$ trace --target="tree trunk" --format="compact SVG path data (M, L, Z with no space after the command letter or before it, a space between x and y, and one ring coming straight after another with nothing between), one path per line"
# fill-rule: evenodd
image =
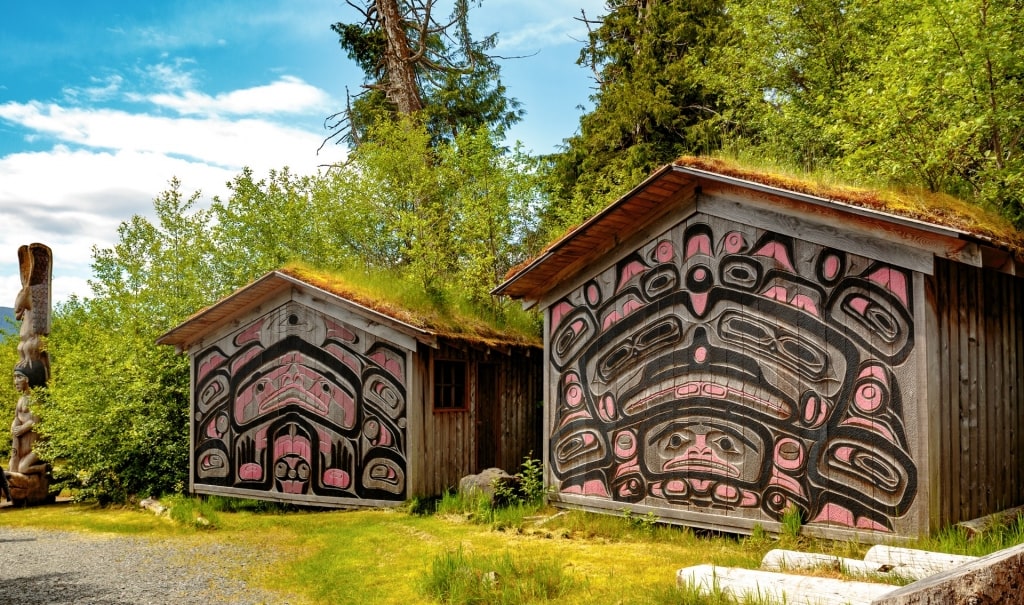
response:
M402 19L402 14L397 0L376 0L382 26L386 38L385 58L386 80L385 89L387 98L394 103L399 113L410 114L423 108L419 94L409 41Z

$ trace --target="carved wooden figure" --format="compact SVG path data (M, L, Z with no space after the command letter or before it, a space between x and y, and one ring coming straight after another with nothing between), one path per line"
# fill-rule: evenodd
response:
M15 316L21 323L18 348L19 358L14 370L14 385L20 394L11 428L12 444L7 476L10 486L11 499L17 503L32 504L50 500L48 465L40 460L34 448L38 435L35 429L38 419L32 410L32 389L46 386L49 374L49 358L42 344L42 338L50 333L52 254L50 248L42 244L34 243L18 248L22 287L15 300Z

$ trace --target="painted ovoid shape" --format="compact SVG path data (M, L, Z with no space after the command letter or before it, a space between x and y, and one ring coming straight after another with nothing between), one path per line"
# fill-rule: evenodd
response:
M556 402L549 459L562 493L744 517L777 519L795 505L807 522L879 531L894 531L894 520L907 513L917 493L917 472L904 425L903 402L914 381L910 359L914 342L910 275L901 269L829 248L719 220L681 224L618 263L551 307L549 362L553 371L551 401Z
M195 359L195 396L193 481L198 484L277 493L296 500L309 496L402 501L406 496L406 353L359 330L292 301L272 311L236 333L201 351Z

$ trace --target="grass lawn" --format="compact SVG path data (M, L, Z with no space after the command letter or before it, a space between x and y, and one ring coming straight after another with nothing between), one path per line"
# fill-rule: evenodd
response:
M227 562L234 575L254 586L287 594L290 603L438 603L427 587L430 581L443 583L453 603L535 602L577 604L676 604L700 602L675 589L675 573L679 568L700 564L756 568L767 550L780 547L806 549L857 557L868 547L849 543L805 542L803 538L784 536L780 538L699 535L685 529L657 525L646 519L626 519L575 512L557 515L554 509L526 510L482 523L471 521L472 512L419 515L400 510L332 511L328 512L221 510L195 500L181 499L173 507L173 519L140 509L108 508L86 505L63 505L4 511L0 516L0 525L124 534L183 544L214 541L232 547L227 551L252 553L243 560ZM501 585L504 591L474 593L444 584L460 576L474 586ZM947 538L930 546L964 550L969 546Z

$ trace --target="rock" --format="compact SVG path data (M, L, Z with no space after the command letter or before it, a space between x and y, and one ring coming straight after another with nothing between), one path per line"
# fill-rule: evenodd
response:
M482 493L491 498L494 498L496 481L505 481L513 479L510 475L500 468L489 468L476 475L469 475L462 478L459 483L459 493L465 495L470 495L474 493Z
M151 498L146 498L139 502L141 507L151 511L158 515L163 515L168 512L168 509L161 504L158 500Z

